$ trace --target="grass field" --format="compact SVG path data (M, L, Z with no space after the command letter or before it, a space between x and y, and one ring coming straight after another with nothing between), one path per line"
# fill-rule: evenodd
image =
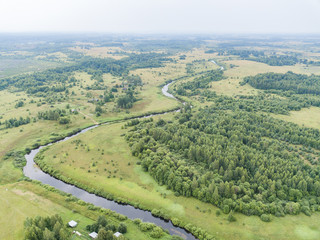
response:
M207 204L193 198L177 197L163 186L159 186L148 174L142 171L140 165L137 165L138 159L130 155L130 150L123 136L127 129L122 129L123 123L103 126L92 130L67 142L57 144L52 146L43 153L45 157L43 161L48 165L57 170L63 175L72 179L91 188L99 189L132 202L137 202L151 209L160 209L165 211L169 216L178 218L202 228L220 239L317 239L320 235L320 228L316 223L320 218L320 214L316 213L309 217L300 214L299 216L287 216L283 218L274 218L271 223L262 222L257 216L247 217L241 214L236 214L237 222L233 223L229 223L225 214L218 217L215 214L217 208L210 204ZM171 118L168 114L165 118Z
M313 128L320 129L320 108L316 107L309 107L311 108L306 108L302 109L299 111L291 111L289 115L279 115L273 114L273 116L280 119L298 124L298 125Z

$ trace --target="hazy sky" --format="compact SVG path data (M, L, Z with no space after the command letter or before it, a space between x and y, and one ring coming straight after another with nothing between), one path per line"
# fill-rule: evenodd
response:
M150 33L248 33L320 33L320 0L201 0L0 0L0 32L24 32L28 31L63 32L127 32Z

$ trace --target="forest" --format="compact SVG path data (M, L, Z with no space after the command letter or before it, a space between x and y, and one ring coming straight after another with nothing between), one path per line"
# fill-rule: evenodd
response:
M259 74L255 76L251 76L244 78L244 83L248 83L255 88L267 90L272 89L280 90L285 91L290 91L297 94L309 94L320 95L320 76L313 74L309 76L305 74L297 74L290 71L284 74L276 73L271 73Z
M295 55L276 55L275 53L267 54L266 55L264 51L250 50L245 50L229 49L225 49L223 50L219 50L218 53L219 56L226 56L233 55L238 56L243 59L248 60L260 62L267 64L271 66L290 66L294 65L298 63L306 62L306 60L297 58Z
M132 149L132 154L140 158L144 170L149 172L157 181L161 185L165 185L174 191L177 195L192 196L202 201L211 203L221 208L224 213L235 211L250 215L272 214L278 216L283 216L287 214L297 214L302 212L308 215L315 211L320 210L320 170L319 166L311 167L303 163L303 159L299 156L297 148L301 145L308 149L320 150L320 132L314 129L302 128L294 124L275 119L269 116L242 110L229 111L227 106L224 111L213 105L198 112L186 107L172 122L163 120L135 125L132 130L127 136L127 140Z

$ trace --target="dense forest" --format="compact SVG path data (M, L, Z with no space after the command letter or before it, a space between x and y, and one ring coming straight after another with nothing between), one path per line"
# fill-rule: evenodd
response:
M290 71L284 74L278 73L269 73L259 74L255 76L252 76L244 78L244 83L248 83L252 86L259 89L265 89L263 90L273 89L286 91L290 91L297 94L311 94L320 95L320 76L311 74L310 76L303 74L297 74Z
M265 63L271 66L277 66L294 65L298 63L306 63L306 60L299 59L294 55L277 55L273 53L266 55L264 51L250 50L225 49L227 50L219 50L218 52L218 56L226 56L233 55L238 56L243 59ZM211 51L207 51L208 54Z
M320 150L320 132L314 129L302 128L294 124L275 119L269 116L243 110L235 110L227 106L221 111L217 105L196 111L187 106L173 121L160 120L156 122L142 123L135 125L132 130L126 137L132 149L132 153L140 158L143 169L151 174L159 184L165 185L178 195L191 196L220 207L225 213L229 213L231 210L241 212L247 215L263 215L264 220L268 220L264 214L273 214L277 216L283 216L287 214L297 214L301 212L309 215L314 211L319 211L320 201L320 168L316 166L312 167L305 163L299 152L307 151L316 152Z
M245 110L251 112L255 112L260 111L268 113L272 113L288 115L292 111L298 111L304 108L312 106L320 107L320 98L317 96L290 94L291 95L282 94L260 93L256 95L241 95L236 97L237 101L230 97L224 96L217 96L214 92L206 90L208 91L201 92L200 96L204 97L205 101L209 102L213 102L215 108L222 110L226 109L239 110Z
M251 60L259 62L265 63L271 66L283 66L287 65L290 66L300 62L300 61L297 57L288 55L272 55L268 56L260 56L256 58L248 58L248 60Z

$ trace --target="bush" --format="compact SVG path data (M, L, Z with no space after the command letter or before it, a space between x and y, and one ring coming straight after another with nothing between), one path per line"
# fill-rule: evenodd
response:
M173 224L174 225L179 226L181 224L181 220L180 220L177 218L172 218L171 220Z
M260 217L262 221L266 222L270 222L271 220L271 216L267 214L262 214Z
M137 218L138 219L134 219L133 222L134 224L139 225L140 225L141 221L142 223L141 219Z
M230 209L228 205L224 205L223 208L223 213L228 214L230 211Z
M158 238L162 237L163 233L163 231L160 227L156 226L156 228L155 226L150 234L150 236L154 238Z
M66 117L61 117L59 121L59 124L66 124L70 123L70 119Z
M151 223L143 223L143 222L139 224L139 227L141 231L145 232L153 229L155 225Z
M236 219L233 214L233 212L229 212L231 213L228 215L228 221L231 222L235 222L236 220Z
M119 227L118 225L118 230L119 232L124 234L125 233L127 232L127 228L126 224L122 223L120 223Z
M216 216L220 216L221 215L221 211L220 210L216 210Z

